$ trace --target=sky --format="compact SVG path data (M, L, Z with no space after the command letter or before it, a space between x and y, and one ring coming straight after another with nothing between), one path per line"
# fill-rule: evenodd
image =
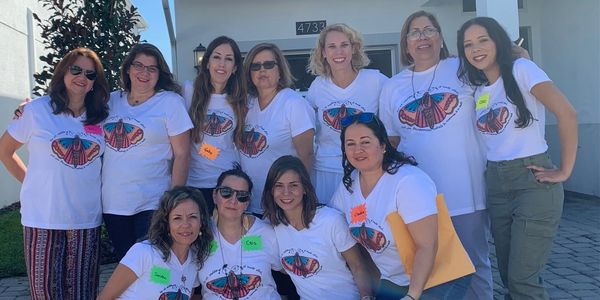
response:
M141 39L153 44L160 49L168 64L172 68L171 50L166 22L162 5L162 0L132 0L133 5L137 7L141 16L143 17L148 26L146 30L141 33ZM171 9L171 15L174 23L174 0L169 0L169 5Z

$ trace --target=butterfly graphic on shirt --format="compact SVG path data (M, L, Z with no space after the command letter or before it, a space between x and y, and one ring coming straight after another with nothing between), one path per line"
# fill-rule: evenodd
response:
M331 108L323 111L323 120L328 126L337 131L341 131L342 126L341 125L341 120L346 117L362 113L362 111L356 108L348 108L344 103L339 107Z
M353 238L367 249L377 253L383 251L385 246L387 245L387 240L385 236L382 232L377 230L370 227L366 227L364 221L360 227L350 227L349 229L351 234Z
M236 274L231 270L226 276L215 279L206 283L206 287L210 290L219 294L228 299L234 299L236 300L244 297L260 286L261 282L261 277L257 275L245 274Z
M267 139L265 135L259 132L256 132L253 128L249 131L244 131L242 134L242 143L240 149L241 153L251 158L259 156L267 147Z
M190 292L187 288L183 287L184 291L181 290L181 288L178 288L177 291L162 292L158 299L159 300L189 300L189 296ZM166 288L174 288L175 286L176 285L171 285Z
M293 256L284 256L281 260L283 267L288 271L296 275L306 278L316 274L320 269L320 264L317 259L304 256L300 256L297 251Z
M139 127L135 125L128 123L124 122L123 119L120 119L116 122L112 122L104 124L104 134L107 146L117 151L125 151L129 148L136 145L143 140L144 135L144 131Z
M489 134L497 134L503 131L506 125L509 118L509 112L507 108L502 105L501 107L493 108L484 114L479 117L477 121L477 126L478 130L484 133Z
M448 115L452 115L459 103L457 95L450 93L442 93L430 94L427 92L420 98L410 102L399 110L398 117L401 123L420 128L426 128L433 129L438 124L442 123Z
M214 111L212 114L206 115L206 119L204 120L203 129L204 134L212 136L219 136L225 134L233 128L233 121L230 119L223 116L217 115Z
M76 169L89 163L100 154L100 145L93 141L82 139L76 134L73 138L65 137L56 139L52 141L51 146L52 152L66 165Z

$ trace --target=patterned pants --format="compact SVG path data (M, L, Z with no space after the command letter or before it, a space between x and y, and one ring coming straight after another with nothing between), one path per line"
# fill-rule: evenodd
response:
M57 230L23 227L26 266L30 284L31 296L33 300L42 299L95 299L97 294L99 279L98 265L99 261L100 227L89 229L65 230Z

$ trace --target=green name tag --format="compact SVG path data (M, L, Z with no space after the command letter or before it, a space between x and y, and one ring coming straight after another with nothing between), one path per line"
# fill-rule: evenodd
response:
M216 241L214 240L212 240L209 247L211 248L209 248L210 250L210 254L212 254L218 249L218 245Z
M151 270L151 274L150 278L151 282L157 283L159 284L168 285L170 282L170 270L166 268L162 268L157 266L153 266Z
M478 110L483 109L488 107L489 103L490 94L487 92L484 93L478 97L476 104L476 110Z
M263 248L261 236L255 235L251 236L247 236L243 237L241 241L242 245L242 249L245 251L253 251L262 250Z

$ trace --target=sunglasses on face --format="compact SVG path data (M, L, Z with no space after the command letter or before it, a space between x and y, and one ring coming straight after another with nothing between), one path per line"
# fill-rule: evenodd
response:
M88 80L93 81L97 78L97 72L94 70L85 70L80 67L76 65L72 65L69 69L70 74L74 75L72 76L77 76L81 74L82 73L84 73L84 75Z
M370 112L364 112L359 114L351 115L347 116L341 119L341 124L343 128L347 127L355 122L364 124L369 123L376 119L375 118L375 114Z
M240 202L244 203L249 201L251 193L247 191L242 191L233 189L229 187L223 186L222 186L214 188L216 189L222 198L227 199L231 198L234 194L235 193L238 202Z
M270 61L265 61L261 63L251 63L250 66L250 70L253 71L257 71L261 70L261 67L264 67L265 70L269 70L274 68L277 64L277 62L276 61L268 60Z

